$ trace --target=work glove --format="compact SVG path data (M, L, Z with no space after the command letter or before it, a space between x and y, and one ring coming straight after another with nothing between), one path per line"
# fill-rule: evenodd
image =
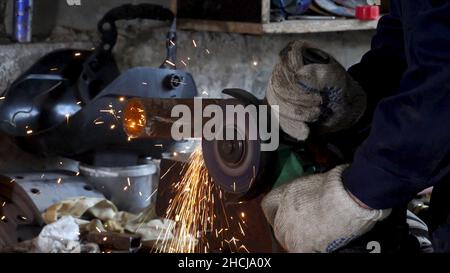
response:
M292 137L298 140L305 140L309 135L311 123L313 125L316 133L321 134L337 131L351 127L364 113L366 106L366 96L359 84L352 79L343 66L338 63L332 56L302 41L295 41L290 43L280 52L280 61L274 68L266 93L266 98L269 105L279 105L279 112L280 126L282 130Z
M366 233L379 221L385 218L390 214L390 210L376 210L364 208L357 203L344 188L342 181L342 173L347 166L342 165L326 173L298 178L289 183L272 190L262 201L262 208L268 221L273 228L276 239L288 252L299 252L303 253L318 252L332 252L344 246L354 239Z

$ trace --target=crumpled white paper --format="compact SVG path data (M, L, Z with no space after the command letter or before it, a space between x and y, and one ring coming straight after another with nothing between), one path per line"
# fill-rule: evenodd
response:
M71 216L64 216L57 221L44 227L38 237L34 239L35 251L41 253L81 253L81 248L79 240L79 227L77 223L75 218Z

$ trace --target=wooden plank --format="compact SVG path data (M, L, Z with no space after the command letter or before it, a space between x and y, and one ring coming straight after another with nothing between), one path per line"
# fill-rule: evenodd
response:
M232 22L203 20L179 19L178 27L179 29L200 31L219 32L225 32L247 34L254 34L258 35L267 34L294 34L309 33L328 32L347 31L376 29L377 21L362 21L354 19L321 20L295 20L276 23L270 23L264 24L240 22Z
M279 22L275 22L267 24L263 24L263 33L284 34L307 33L330 32L344 31L367 30L376 29L377 24L378 20L370 21L362 21L355 19L339 19L335 20L295 20Z
M205 31L212 32L227 32L232 33L251 34L255 34L259 35L263 34L263 25L259 23L235 22L220 21L202 20L178 19L178 28L185 30Z

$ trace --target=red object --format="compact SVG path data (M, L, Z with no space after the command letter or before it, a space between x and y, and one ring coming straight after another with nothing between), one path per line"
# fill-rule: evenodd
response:
M367 5L365 6L357 6L355 10L355 17L360 20L375 20L379 18L380 14L380 10L379 6L371 6Z

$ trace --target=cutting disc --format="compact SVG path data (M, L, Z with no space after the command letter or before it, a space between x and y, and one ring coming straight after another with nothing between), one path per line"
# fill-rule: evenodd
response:
M226 140L203 140L202 145L203 155L209 174L220 188L227 192L239 195L243 195L251 189L261 168L261 144L259 140L249 140L247 135L242 129L235 126L225 126L226 130L231 130L235 132L235 135L240 135L244 139Z
M275 172L270 165L274 159L272 151L262 151L263 145L267 141L262 141L258 130L262 128L259 121L265 121L271 121L271 112L265 113L265 111L260 112L259 106L264 104L252 94L242 89L224 89L223 93L237 99L240 105L232 105L245 107L236 107L234 113L228 113L228 105L221 105L226 114L222 120L222 123L217 125L209 138L204 137L202 144L203 155L207 169L215 184L225 191L228 196L238 197L239 200L249 200L256 197L261 193L271 187L272 176ZM256 107L253 111L251 106Z

